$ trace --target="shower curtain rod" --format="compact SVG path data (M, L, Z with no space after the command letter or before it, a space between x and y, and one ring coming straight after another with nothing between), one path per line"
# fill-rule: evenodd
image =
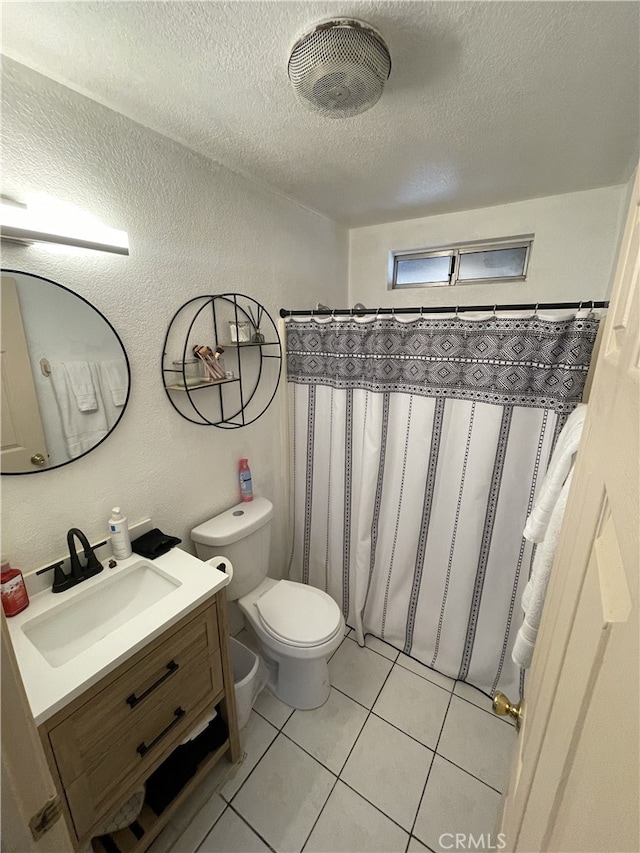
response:
M279 313L281 317L296 316L332 316L336 314L354 316L361 316L369 314L382 315L394 314L450 313L477 312L488 311L492 312L503 311L528 310L575 309L587 308L592 309L609 307L609 301L600 301L587 300L579 302L560 302L517 304L441 306L410 308L405 307L368 309L355 308L347 309L328 309L290 310L282 308Z

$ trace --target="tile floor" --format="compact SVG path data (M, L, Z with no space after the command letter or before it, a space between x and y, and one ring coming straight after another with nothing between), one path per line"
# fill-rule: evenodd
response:
M151 849L157 853L256 853L270 850L279 853L402 853L406 851L443 850L438 838L444 833L494 833L508 774L515 733L513 726L490 713L490 699L470 686L439 674L371 636L362 650L349 634L329 662L332 690L327 704L314 711L292 711L266 690L258 697L249 722L241 734L246 757L236 774L188 815L189 803ZM450 850L451 839L447 836L442 843Z

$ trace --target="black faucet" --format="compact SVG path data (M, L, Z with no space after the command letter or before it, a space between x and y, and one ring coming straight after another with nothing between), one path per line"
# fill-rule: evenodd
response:
M79 528L71 528L67 534L67 543L70 555L71 576L75 578L76 582L80 582L101 572L103 567L97 558L85 534ZM84 550L84 556L86 560L86 565L82 568L74 543L74 537L78 539Z
M70 557L70 573L66 573L63 568L64 560L39 570L36 574L41 574L47 571L54 570L54 578L52 588L52 593L58 593L66 590L87 579L96 575L102 571L103 567L96 556L85 534L79 528L71 528L67 534L67 541ZM74 542L74 538L78 539L83 548L86 565L82 567ZM107 544L107 540L97 543L96 548Z

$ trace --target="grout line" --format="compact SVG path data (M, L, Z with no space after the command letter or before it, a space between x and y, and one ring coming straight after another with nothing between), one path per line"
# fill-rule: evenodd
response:
M264 757L271 748L277 739L279 732L269 744L254 766L238 788L232 795L228 801L220 792L220 795L225 802L230 805L252 775Z
M276 849L261 835L237 809L230 805L226 807L232 810L249 828L269 849L273 853L277 853Z
M371 806L379 813L398 827L409 836L409 840L411 836L410 831L396 820L382 810L381 808L371 801L349 783L343 779L339 779L339 781L347 787Z
M449 701L447 706L438 737L433 752L434 752L424 785L423 790L418 805L410 831L410 835L414 835L415 824L422 804L435 759L437 752L437 748L441 739L442 735L453 696L453 693L450 693ZM417 839L423 843L421 839Z
M371 714L389 725L412 740L419 745L427 749L435 755L435 747L429 746L390 721L383 717L372 709Z
M317 824L320 819L329 800L339 781L340 781L337 776L333 785L325 802L320 810L317 817L314 822L301 848L301 853L303 853L308 842Z
M229 807L229 804L221 797L225 805L220 815L215 819L211 825L206 831L204 836L196 849L196 853L200 853L202 846L207 838ZM169 853L179 853L173 845ZM175 841L179 842L184 832L184 830Z
M296 709L292 709L280 727L277 725L262 713L253 706L252 710L279 732L280 732L294 713ZM263 689L267 689L266 687Z
M482 779L449 759L441 753L436 752L435 754L441 758L446 761L484 785L500 795L502 795L503 792L499 790Z
M358 705L363 708L369 713L372 709L370 708L343 691L331 684L331 688L357 704ZM375 701L377 701L377 695Z
M283 730L280 734L291 743L311 758L334 777L338 778L338 774L336 773L328 767L321 761L304 747L298 743L286 733Z

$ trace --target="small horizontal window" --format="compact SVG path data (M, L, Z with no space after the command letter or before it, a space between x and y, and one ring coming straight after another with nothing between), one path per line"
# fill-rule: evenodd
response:
M394 253L391 284L393 288L427 286L442 286L462 284L481 283L489 281L516 281L525 279L533 239L527 238L510 241L497 241L480 245L462 245L443 248L436 251Z

